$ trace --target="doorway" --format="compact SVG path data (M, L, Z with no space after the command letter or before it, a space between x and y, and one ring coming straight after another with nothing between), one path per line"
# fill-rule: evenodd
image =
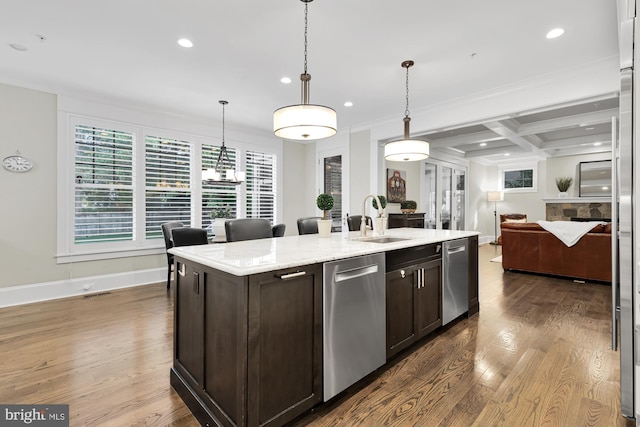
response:
M422 198L425 204L425 228L436 229L463 230L466 224L466 207L467 203L466 186L467 167L439 161L434 159L430 159L423 162L424 169L422 183Z

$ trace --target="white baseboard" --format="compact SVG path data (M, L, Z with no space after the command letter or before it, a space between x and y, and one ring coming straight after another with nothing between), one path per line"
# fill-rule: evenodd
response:
M143 270L106 275L86 277L66 280L0 288L0 307L6 307L83 295L88 295L112 290L161 282L166 282L167 272L166 268Z
M494 237L492 236L481 236L483 237L479 237L479 241L478 244L480 245L484 244L488 244L493 241L494 241Z

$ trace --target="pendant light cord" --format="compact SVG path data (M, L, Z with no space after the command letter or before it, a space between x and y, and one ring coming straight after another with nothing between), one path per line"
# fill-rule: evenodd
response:
M305 10L304 17L305 15L304 38L304 74L307 74L307 63L308 47L307 49L308 43L307 35L308 31L308 2L305 2Z
M405 117L409 117L410 114L409 109L409 66L407 66L406 69L406 100Z
M225 107L226 101L224 102L220 102L222 105L222 146L226 145L225 144Z

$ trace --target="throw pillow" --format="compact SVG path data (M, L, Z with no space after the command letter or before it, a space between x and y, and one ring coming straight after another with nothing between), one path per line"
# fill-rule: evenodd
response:
M525 223L528 221L524 218L520 219L512 219L506 218L504 222L509 223Z

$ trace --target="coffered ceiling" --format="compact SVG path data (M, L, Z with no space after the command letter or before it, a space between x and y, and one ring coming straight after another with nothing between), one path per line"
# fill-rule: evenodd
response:
M339 131L393 122L398 128L382 137L400 136L405 106L405 70L400 67L402 60L413 59L416 65L410 70L410 99L413 134L423 134L442 152L489 164L520 158L553 156L608 149L611 116L617 114L618 56L615 2L596 0L486 0L441 1L437 0L315 0L309 4L309 71L312 76L310 102L330 106L337 110ZM274 109L300 102L299 74L303 71L304 4L298 0L245 1L229 0L107 0L2 0L0 7L0 82L136 108L150 109L216 125L221 122L220 98L230 101L225 113L230 136L239 127L270 135ZM496 110L457 114L453 107L446 120L435 120L432 112L453 105L464 105L466 100L513 95L518 90L532 95L516 97ZM565 28L564 36L546 40L545 33L557 27ZM176 40L185 37L193 41L193 48L180 47ZM293 79L289 85L279 82L284 75Z
M617 93L558 105L548 106L538 111L515 112L508 117L483 121L477 124L461 125L451 129L423 133L424 138L431 142L432 149L470 160L486 164L523 162L532 159L543 159L548 157L607 152L611 152L612 130L612 119L618 116L618 97Z

